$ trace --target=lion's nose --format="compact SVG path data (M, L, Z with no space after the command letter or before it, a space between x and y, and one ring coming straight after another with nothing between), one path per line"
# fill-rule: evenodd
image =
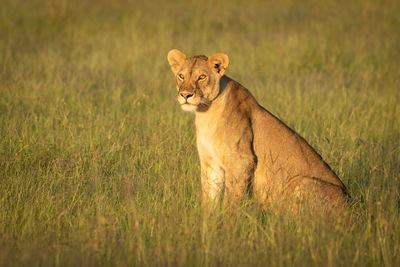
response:
M186 100L194 95L191 93L183 92L179 94Z

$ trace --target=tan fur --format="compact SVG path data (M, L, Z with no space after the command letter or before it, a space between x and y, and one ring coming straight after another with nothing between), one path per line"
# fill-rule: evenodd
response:
M201 167L202 199L202 205L206 209L219 203L223 194L225 206L235 206L248 190L261 203L265 206L271 203L297 203L303 199L311 199L319 205L335 207L343 205L346 200L347 191L345 186L337 176L306 141L277 118L258 104L249 91L237 82L224 75L229 63L229 57L221 52L208 57L204 56L196 56L188 59L181 51L175 49L168 52L168 60L176 79L178 94L178 101L181 105L182 109L195 112L197 144Z

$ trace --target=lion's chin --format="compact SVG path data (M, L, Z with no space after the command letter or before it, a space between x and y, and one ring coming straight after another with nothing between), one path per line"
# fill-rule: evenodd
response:
M182 111L183 110L189 112L195 112L198 108L198 106L186 103L185 104L181 104Z

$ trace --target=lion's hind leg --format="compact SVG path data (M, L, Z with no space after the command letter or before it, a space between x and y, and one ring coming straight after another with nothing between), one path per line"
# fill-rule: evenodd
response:
M303 204L307 205L311 207L316 207L324 209L338 208L347 206L346 195L345 189L340 186L326 181L322 179L317 177L305 176L297 176L290 179L286 184L283 190L283 196L284 200L290 203L295 204Z

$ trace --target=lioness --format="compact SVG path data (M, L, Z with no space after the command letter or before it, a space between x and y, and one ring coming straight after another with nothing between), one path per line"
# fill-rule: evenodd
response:
M201 167L202 205L204 210L219 203L224 195L224 205L235 207L248 190L264 207L272 202L291 203L297 202L301 199L312 199L324 206L336 206L345 204L347 192L346 187L320 156L304 139L269 112L258 104L249 91L241 85L224 74L229 64L229 57L221 52L208 57L202 55L188 58L179 50L175 49L168 52L168 61L176 80L176 86L178 93L177 99L183 110L195 112L195 117L197 144Z

